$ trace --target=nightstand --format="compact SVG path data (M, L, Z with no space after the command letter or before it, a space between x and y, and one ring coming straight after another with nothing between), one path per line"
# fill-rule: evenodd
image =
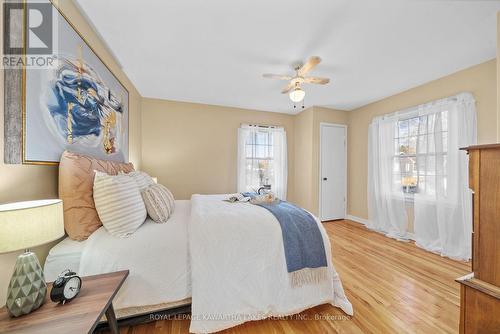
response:
M92 276L82 277L82 287L78 296L73 300L63 305L54 303L50 299L50 291L52 287L52 283L48 283L48 292L43 305L38 309L29 314L14 319L9 316L5 307L0 309L0 333L38 333L36 334L49 333L53 334L60 333L92 333L105 313L112 333L118 333L118 326L112 303L113 299L130 272L127 270Z

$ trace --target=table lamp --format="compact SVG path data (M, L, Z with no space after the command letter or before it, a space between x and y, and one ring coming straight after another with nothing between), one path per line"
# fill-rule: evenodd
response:
M18 256L12 277L8 288L6 306L10 315L14 317L29 313L42 305L45 299L47 287L42 269L36 255L28 249L59 239L64 235L63 211L62 200L56 199L11 203L0 205L0 253L12 252L24 249L24 253Z

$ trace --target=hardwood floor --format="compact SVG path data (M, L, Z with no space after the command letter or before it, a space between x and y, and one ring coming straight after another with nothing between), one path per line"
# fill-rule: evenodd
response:
M361 225L347 220L324 223L332 244L333 262L342 280L347 296L353 305L355 313L353 317L346 316L343 312L329 305L322 305L306 311L294 318L283 320L266 320L246 323L223 332L226 333L457 333L459 321L459 284L453 280L470 271L470 264L455 261L424 251L413 244L400 242L368 230ZM161 333L188 333L189 320L163 320L146 324L121 328L120 332L124 334Z

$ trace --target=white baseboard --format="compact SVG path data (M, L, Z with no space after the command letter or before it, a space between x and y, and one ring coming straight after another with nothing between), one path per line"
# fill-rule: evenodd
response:
M368 221L367 219L366 219L351 215L347 215L346 218L346 219L351 220L358 223L365 225L367 225Z

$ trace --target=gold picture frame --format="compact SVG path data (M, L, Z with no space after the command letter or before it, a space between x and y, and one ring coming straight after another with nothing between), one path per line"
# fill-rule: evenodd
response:
M23 14L22 37L23 42L22 53L23 62L21 80L21 86L22 90L21 95L22 125L22 139L21 158L22 164L31 165L43 165L56 166L60 163L56 161L48 161L30 160L26 158L26 66L24 65L26 60L27 34L26 23L27 25L27 15L26 0L23 0ZM48 0L51 4L57 11L57 12L74 31L82 40L115 79L122 87L127 94L126 104L127 102L127 117L125 130L127 134L127 142L126 140L127 153L124 159L128 161L130 142L129 134L130 126L130 93L127 88L88 42L82 34L72 23L53 0Z

